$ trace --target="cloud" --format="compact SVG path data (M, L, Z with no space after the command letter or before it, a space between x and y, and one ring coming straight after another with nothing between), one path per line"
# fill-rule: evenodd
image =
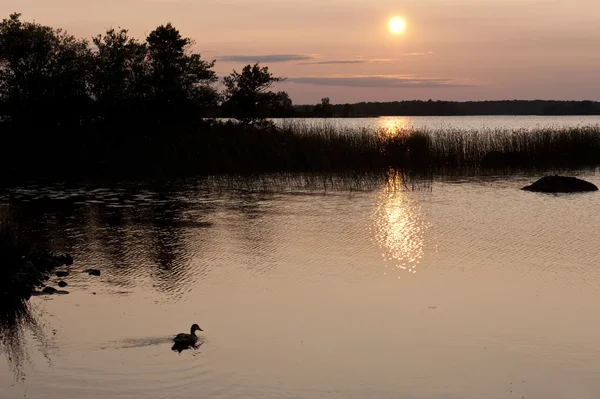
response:
M225 56L217 57L217 60L221 61L232 62L253 63L257 62L274 63L281 63L293 61L300 61L311 60L315 58L311 55L295 54L270 54L268 55L229 55Z
M373 59L368 59L367 62L372 63L391 63L399 61L399 59L378 58L377 58Z
M347 64L362 64L367 62L367 60L332 60L330 61L307 62L299 63L296 65L326 65Z
M429 52L418 52L408 53L402 54L405 56L426 56L431 55L434 53L431 51L427 51Z
M323 61L305 62L297 63L297 65L329 65L352 64L364 64L371 63L375 64L388 63L393 63L401 60L398 58L370 58L358 57L357 59L347 60L335 60ZM423 52L407 53L403 54L404 57L417 56L426 56L434 53L430 51L428 52Z
M265 54L263 55L228 55L217 57L218 61L230 62L249 63L261 62L266 63L282 63L296 61L304 61L296 63L299 65L342 65L376 63L391 63L401 61L397 58L367 58L359 57L355 59L343 60L335 60L311 61L322 57L321 56L310 54ZM426 56L434 53L430 51L428 52L421 52L407 53L403 54L404 57L415 56ZM204 52L211 52L210 50Z
M445 78L422 78L413 76L401 75L358 75L354 76L340 76L318 77L296 77L288 78L287 82L310 85L321 86L367 87L372 88L432 88L455 87L468 87L473 85Z

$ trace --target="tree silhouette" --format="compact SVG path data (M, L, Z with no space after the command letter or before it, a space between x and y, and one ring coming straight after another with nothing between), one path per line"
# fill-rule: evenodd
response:
M150 65L150 84L155 107L154 111L159 115L161 120L168 120L174 122L173 118L180 118L191 113L198 116L204 116L210 108L216 106L218 97L217 91L210 85L218 80L213 69L215 61L209 62L202 60L200 54L190 53L189 49L193 44L192 39L182 37L177 29L169 23L165 25L161 25L149 34L146 40L148 45L148 57Z
M347 103L343 105L342 117L354 117L355 115L355 111L353 106Z
M266 97L265 103L267 107L268 116L277 118L281 118L290 117L294 115L294 110L291 98L290 98L288 93L284 91L280 91L276 92L269 92L265 93Z
M248 65L243 68L241 74L234 70L231 74L222 80L226 88L224 94L224 101L222 106L225 116L233 117L245 125L253 126L265 123L265 118L269 117L269 107L277 103L279 107L289 108L291 105L291 101L285 92L272 93L268 91L274 83L282 81L284 78L276 77L270 73L267 66L261 67L258 62L253 65Z
M314 112L317 117L331 117L333 114L333 106L330 102L329 96L321 99L321 103L316 105L314 109Z
M81 116L85 115L89 101L88 86L89 70L88 66L91 54L86 41L77 39L60 30L29 22L21 22L19 13L14 13L0 23L0 99L4 102L5 114L3 118L8 120L12 126L32 127L43 123L45 126L66 127L78 126L82 123Z
M96 107L99 114L103 116L104 122L113 123L122 123L128 120L127 116L132 117L132 110L137 109L140 103L148 97L150 88L148 81L147 45L128 36L128 31L124 29L117 31L110 29L103 35L96 36L92 41L97 48L94 59L91 83L92 95L98 106Z

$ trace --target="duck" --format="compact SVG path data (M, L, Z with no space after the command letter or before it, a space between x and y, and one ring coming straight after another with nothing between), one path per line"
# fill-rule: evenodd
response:
M196 331L204 331L196 324L191 325L191 330L190 334L184 333L179 333L173 338L173 342L177 345L182 346L192 346L196 344L198 338L195 334Z

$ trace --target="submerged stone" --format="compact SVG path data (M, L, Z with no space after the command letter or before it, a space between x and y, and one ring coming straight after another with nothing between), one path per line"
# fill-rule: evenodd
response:
M72 265L73 263L73 259L71 255L67 253L64 257L65 264L68 266Z
M42 290L43 293L50 294L50 295L55 293L58 291L55 288L46 286L48 287L44 287Z
M67 271L58 271L54 274L58 277L67 277L69 274L69 272Z
M95 276L100 276L101 274L100 270L96 269L87 269L83 271L86 272L90 275Z
M566 193L587 192L598 191L598 187L590 182L573 177L556 175L554 176L546 176L542 178L530 185L522 188L522 190L546 193Z
M59 287L63 288L67 286L68 285L67 283L63 281L59 281L58 284Z

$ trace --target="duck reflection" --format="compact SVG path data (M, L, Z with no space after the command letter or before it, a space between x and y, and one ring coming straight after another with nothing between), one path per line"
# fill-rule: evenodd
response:
M383 187L379 193L375 213L375 240L380 246L382 250L382 256L387 266L411 273L416 273L416 269L424 253L424 238L427 225L418 202L411 197L411 193L407 190L403 175L395 173L390 176L389 184Z

